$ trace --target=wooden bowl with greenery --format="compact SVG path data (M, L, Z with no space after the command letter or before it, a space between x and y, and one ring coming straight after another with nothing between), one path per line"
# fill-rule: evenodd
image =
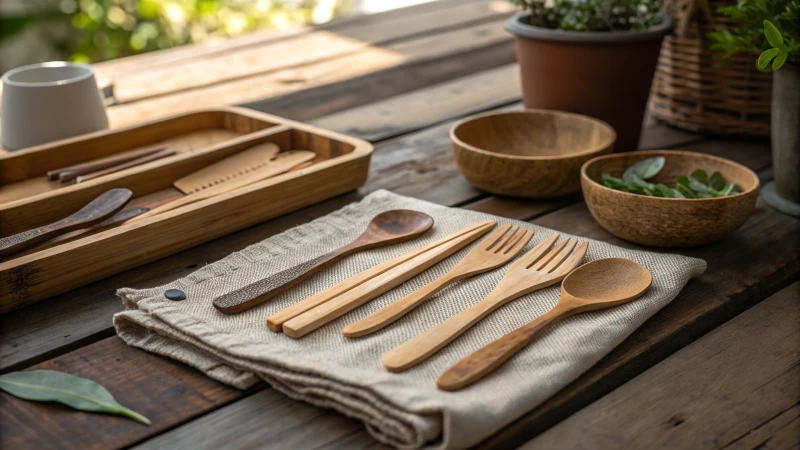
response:
M583 163L596 156L612 152L616 136L615 132L607 123L580 114L543 110L520 111L482 114L467 118L455 124L451 129L450 134L454 155L459 169L469 182L481 189L495 194L529 198L544 198L555 197L577 192L580 188L580 169Z
M742 165L726 159L706 154L680 151L655 150L600 156L585 163L580 171L584 198L591 213L601 226L617 237L643 245L661 247L684 247L704 245L718 240L736 231L754 210L759 190L759 179L753 171ZM662 166L657 168L660 159Z

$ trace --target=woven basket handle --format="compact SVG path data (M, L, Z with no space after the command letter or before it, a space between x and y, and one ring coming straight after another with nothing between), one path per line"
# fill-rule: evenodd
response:
M675 30L675 34L682 37L687 34L689 26L694 19L698 9L702 10L705 17L712 27L714 26L714 20L710 5L708 0L667 0L664 5L667 11L671 11L677 23Z

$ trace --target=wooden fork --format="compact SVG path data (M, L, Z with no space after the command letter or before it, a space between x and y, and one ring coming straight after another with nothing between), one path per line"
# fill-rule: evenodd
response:
M570 239L565 240L553 247L560 235L554 234L535 247L512 264L501 281L485 299L395 348L386 354L383 360L385 368L394 372L401 372L418 364L437 352L496 309L515 299L532 292L557 283L574 269L581 264L588 247L588 242L577 245L577 241Z
M521 230L519 226L514 226L506 224L487 236L475 247L451 270L439 278L395 302L390 304L369 316L344 328L342 333L347 337L359 337L372 333L385 327L399 319L421 304L440 290L453 283L500 267L517 255L527 244L533 236L533 231Z

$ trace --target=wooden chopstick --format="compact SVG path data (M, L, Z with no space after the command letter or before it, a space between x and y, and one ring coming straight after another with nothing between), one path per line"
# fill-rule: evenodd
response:
M156 144L141 149L123 152L117 154L83 163L53 170L47 172L47 178L51 181L59 180L63 182L70 181L81 175L102 170L106 168L111 167L151 154L164 150L166 147L160 144Z
M98 171L79 176L75 178L75 182L79 183L91 180L103 176L154 161L177 154L175 150L165 149L162 150L133 160Z
M437 249L452 243L463 243L460 248L468 244L487 232L495 226L497 222L489 221L484 221L458 231L410 252L375 266L338 283L316 294L290 306L267 318L267 326L272 330L278 332L282 331L287 332L284 328L287 323L297 317L341 296L348 294L359 287L368 283L371 289L380 289L393 283L391 287L386 288L382 293L403 282L400 277L394 277L390 280L379 277L399 266L406 268L405 264L426 253L437 254ZM414 264L425 264L425 258L415 260ZM307 319L295 322L299 328ZM297 332L291 331L295 336L299 337ZM376 294L361 303L366 301L380 294ZM406 279L413 277L416 273L407 277ZM380 279L373 283L369 282L376 279ZM424 266L418 273L426 269ZM413 267L408 269L413 271ZM359 294L363 291L359 289ZM312 322L317 323L316 319Z

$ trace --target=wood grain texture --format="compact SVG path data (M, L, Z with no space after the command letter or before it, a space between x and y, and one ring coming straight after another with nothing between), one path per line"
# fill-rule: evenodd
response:
M313 274L353 253L403 242L416 238L429 230L434 224L433 218L421 212L408 210L390 210L377 215L368 225L365 231L351 242L333 251L287 269L214 299L213 304L219 311L228 314L233 314L247 310L298 284Z
M571 248L567 247L549 261L546 254L543 259L545 263L534 263L553 273L568 272L562 283L560 297L557 304L545 314L494 341L465 357L441 375L437 381L437 386L442 390L455 391L471 385L487 376L536 339L550 327L556 323L575 314L609 308L629 302L642 296L651 285L652 275L646 268L631 260L623 258L608 258L592 261L573 270L572 260L577 260L579 265L585 254L579 252L575 255L568 255Z
M575 193L580 189L580 167L588 160L612 151L616 137L614 130L604 122L578 114L539 110L528 110L520 112L490 112L467 118L455 124L450 132L454 157L462 174L476 187L495 194L517 197L536 198L549 198Z
M151 154L158 152L166 148L161 145L156 145L138 150L134 150L76 165L55 169L47 172L46 174L48 181L53 181L58 180L62 182L70 181L79 175L101 170Z
M306 125L255 112L232 108L204 113L200 116L228 122L227 128L249 130L265 127L249 136L149 170L134 168L135 173L125 176L117 174L76 186L73 191L0 207L0 219L13 216L17 226L22 226L21 219L13 212L24 212L27 217L52 215L66 204L75 203L102 186L124 185L140 195L154 193L161 189L171 188L171 181L198 169L255 144L272 142L282 147L299 149L295 153L308 155L301 163L316 155L317 163L301 171L288 173L262 180L251 174L244 181L236 180L238 190L223 193L229 187L229 183L191 195L203 198L185 197L159 207L163 210L184 202L199 200L180 209L163 212L154 217L145 217L159 211L157 207L119 227L40 252L0 263L0 311L5 312L152 260L210 239L254 224L265 219L356 188L365 182L372 148L367 142ZM62 148L52 147L29 149L27 154L56 153ZM144 128L157 128L163 125L157 122ZM93 143L95 139L90 135L83 139ZM261 201L264 197L276 199L270 202ZM143 183L145 187L136 186L136 181ZM194 227L186 228L185 223L192 223ZM111 134L102 134L103 140Z
M132 196L132 192L127 189L116 188L105 192L74 213L60 220L47 225L10 236L0 238L0 257L10 256L40 243L77 230L87 228L104 221L114 215L126 205Z
M383 357L384 367L393 372L403 372L421 363L456 339L482 319L509 302L519 297L559 282L573 269L581 264L588 247L586 242L576 248L577 242L571 239L563 240L556 245L559 235L555 232L519 258L507 268L502 279L485 298L389 351Z
M379 310L358 322L346 326L342 331L346 337L359 337L372 333L385 327L404 316L440 290L453 283L497 268L505 264L516 256L528 243L533 236L533 232L519 229L521 227L505 224L487 236L463 257L450 271L419 289Z
M607 155L591 160L581 170L581 181L585 200L594 218L607 230L616 236L642 245L662 247L682 247L703 245L720 239L732 233L744 223L755 207L760 185L757 175L747 167L732 161L714 156L692 152L655 150L621 154ZM659 156L665 157L665 167L649 182L675 186L677 177L687 175L698 169L704 170L709 174L719 171L728 183L735 183L742 192L730 196L698 199L674 199L633 194L612 189L603 185L602 175L607 173L618 178L630 166L639 161Z
M800 444L800 430L797 426L800 418L800 351L800 282L796 282L719 327L525 445L522 449L553 448L571 449L586 448L716 449L795 448ZM787 433L786 440L779 444L782 430Z
M118 172L164 158L175 155L177 151L165 148L155 153L142 156L138 158L124 162L124 163L93 172L86 173L85 175L79 175L75 177L75 183L82 183L97 178ZM59 180L64 181L61 177Z
M211 380L202 374L174 361L133 350L118 338L113 337L31 368L66 371L71 374L91 379L108 387L118 401L151 419L152 426L145 426L121 417L101 414L88 414L54 404L23 401L4 392L0 393L2 404L0 411L0 445L4 448L31 448L52 449L94 449L123 447L137 441L143 433L158 433L191 419L216 406L228 403L247 394Z

